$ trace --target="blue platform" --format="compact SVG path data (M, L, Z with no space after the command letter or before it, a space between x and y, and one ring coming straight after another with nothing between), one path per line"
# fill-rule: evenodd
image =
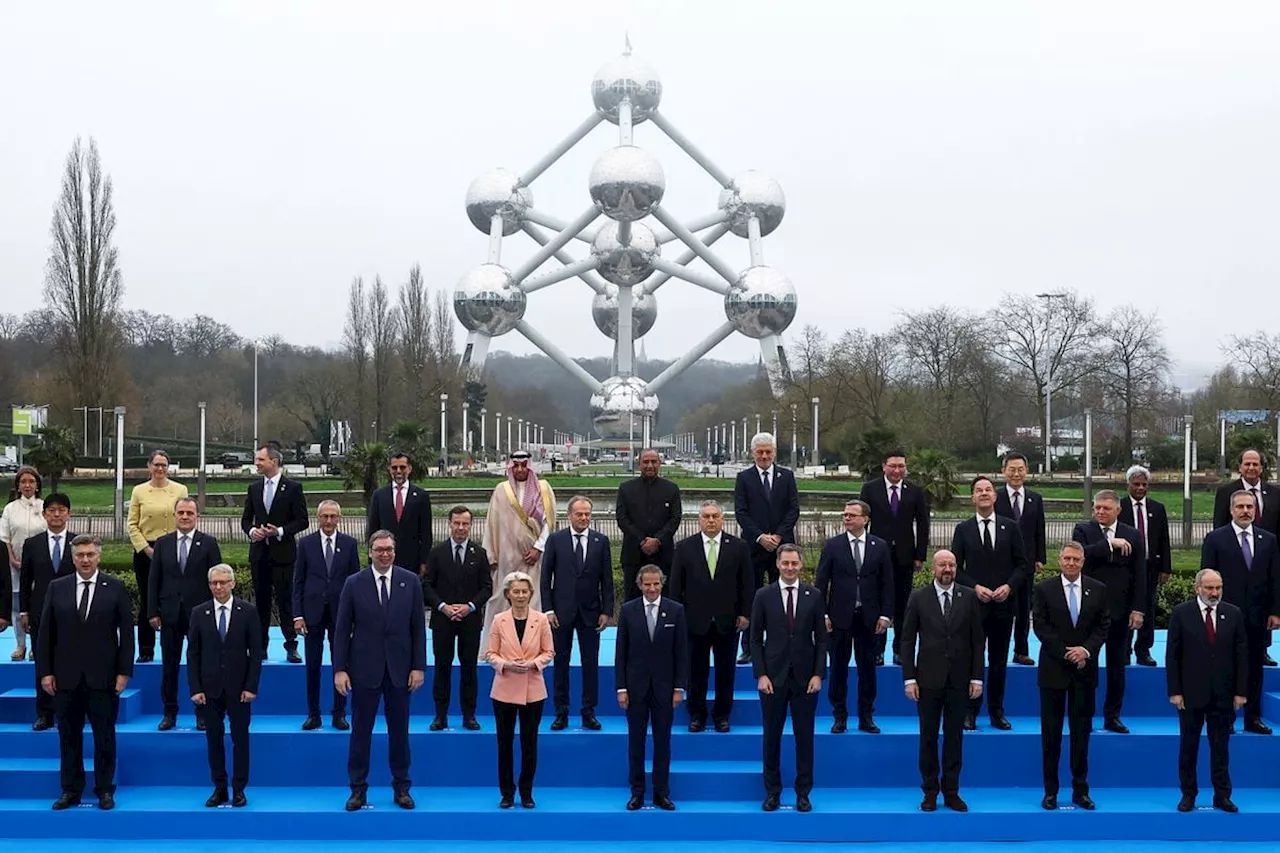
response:
M0 663L0 805L9 837L27 839L95 839L89 850L110 850L113 842L220 836L234 840L321 841L359 836L397 841L579 841L599 844L653 833L687 842L714 840L805 843L914 841L962 843L1214 840L1261 843L1280 841L1280 738L1240 733L1232 738L1232 773L1240 815L1211 811L1206 745L1202 747L1201 809L1189 815L1177 814L1177 718L1166 698L1164 668L1129 667L1124 718L1132 734L1094 733L1090 776L1097 812L1040 810L1040 741L1035 667L1010 666L1006 705L1013 731L992 731L980 715L978 733L966 733L962 790L972 812L920 814L915 706L903 696L898 667L880 667L876 718L884 733L830 735L831 711L824 690L819 707L813 814L795 814L788 791L780 814L761 813L761 716L750 667L737 667L732 732L689 734L684 709L677 712L671 787L678 811L627 813L626 725L614 695L612 628L602 638L599 714L602 732L579 729L577 661L573 673L571 728L550 733L550 707L543 719L535 811L497 809L495 738L488 692L491 671L481 666L480 733L461 730L455 681L451 729L435 734L426 729L434 711L428 683L413 697L411 735L416 812L404 812L391 804L383 724L375 730L369 807L357 815L345 813L347 734L328 728L330 668L325 666L322 700L325 728L310 733L299 730L305 715L304 666L285 663L278 635L274 637L252 726L253 761L247 809L204 809L210 787L203 734L195 730L192 708L183 698L178 730L158 733L160 663L140 665L120 706L117 810L106 814L89 805L58 814L48 808L59 792L57 733L32 733L34 674L30 663ZM1280 720L1280 672L1268 670L1265 717ZM795 772L789 739L783 749L783 783ZM0 635L0 661L13 649L11 635ZM1070 787L1064 755L1063 790Z

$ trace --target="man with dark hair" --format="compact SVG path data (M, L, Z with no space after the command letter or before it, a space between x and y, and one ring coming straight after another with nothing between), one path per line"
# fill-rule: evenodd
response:
M268 442L256 450L254 464L261 478L249 485L241 522L242 529L250 540L250 559L255 598L262 630L262 659L267 659L273 596L277 609L288 662L303 663L297 651L297 633L294 626L292 608L292 578L296 553L296 536L309 527L309 517L301 484L286 477L281 472L282 456L278 447Z
M414 470L409 456L403 452L394 452L388 466L391 482L375 491L369 503L365 535L366 539L379 529L389 530L396 536L397 560L400 565L423 576L426 570L426 559L433 542L431 501L427 491L411 483L409 479Z
M929 510L924 492L919 486L906 480L907 462L903 451L893 450L888 453L882 466L883 476L865 481L858 497L871 507L871 533L889 543L894 567L893 664L901 664L901 639L904 629L903 619L907 602L912 590L914 572L923 566L929 542ZM879 636L877 664L883 664L887 633Z
M626 601L642 594L635 578L640 565L647 564L657 565L666 574L670 574L674 547L674 536L680 526L682 511L680 488L673 482L659 476L661 459L657 451L646 447L639 455L640 476L622 483L618 488L615 516L622 534L621 559Z
M71 511L71 500L64 494L54 492L44 499L42 515L47 526L46 531L26 539L21 546L22 557L18 592L20 620L30 637L31 649L38 656L40 648L38 637L41 627L41 617L48 587L55 578L73 574L75 570L71 544L77 535L67 529ZM32 727L34 731L45 731L53 728L55 713L53 697L40 688L38 660L35 693L36 718Z
M1260 451L1250 448L1241 453L1238 466L1239 478L1226 483L1216 490L1213 523L1214 530L1229 525L1233 518L1231 506L1232 496L1238 490L1246 491L1255 499L1253 525L1274 535L1280 535L1280 486L1267 483L1263 480L1264 460ZM1264 650L1272 645L1269 631L1263 638L1262 662L1266 666L1276 666L1276 661Z
M997 490L995 514L1013 519L1021 531L1029 565L1019 586L1014 591L1013 663L1029 666L1036 664L1029 654L1030 615L1035 574L1046 565L1046 520L1042 495L1024 486L1028 471L1027 458L1021 453L1013 451L1004 457L1002 468L1006 486Z
M1163 504L1149 497L1150 470L1135 464L1126 471L1128 494L1121 499L1120 522L1134 526L1146 547L1147 562L1146 585L1143 591L1146 617L1141 628L1136 631L1134 646L1137 661L1140 665L1153 667L1157 664L1151 653L1155 635L1157 588L1171 577L1171 551L1167 513Z

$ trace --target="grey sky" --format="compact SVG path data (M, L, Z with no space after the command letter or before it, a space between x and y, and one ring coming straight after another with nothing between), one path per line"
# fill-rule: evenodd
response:
M39 306L49 222L64 157L75 135L95 136L115 184L126 306L179 315L210 314L249 336L279 332L297 343L327 345L339 340L346 285L356 273L398 284L417 260L433 285L447 287L484 258L487 239L468 223L461 202L470 179L495 165L524 170L589 113L592 72L622 49L623 31L664 80L663 112L727 172L755 168L779 179L788 195L788 216L765 244L765 260L790 275L800 293L800 313L793 327L888 329L899 311L944 302L986 308L1004 292L1077 287L1106 309L1128 302L1159 309L1172 351L1187 378L1219 361L1217 345L1225 334L1274 326L1276 200L1280 198L1280 3L1160 2L984 3L556 2L537 3L12 3L0 8L0 288L0 310L20 312ZM650 356L675 357L723 320L719 297L675 281L658 292L659 323L646 340ZM528 318L575 355L604 354L609 347L590 322L587 287L573 279L532 295ZM533 186L538 207L569 220L586 208L586 174L598 153L617 142L616 128L603 125ZM713 209L717 186L649 124L637 127L636 143L657 152L668 175L667 205L686 221ZM755 358L755 343L735 335L712 353L719 358ZM747 266L746 242L729 236L716 247L734 268ZM521 235L507 240L504 263L527 256L533 243ZM514 332L494 342L494 349L531 350ZM1260 300L1251 309L1233 309L1235 299Z

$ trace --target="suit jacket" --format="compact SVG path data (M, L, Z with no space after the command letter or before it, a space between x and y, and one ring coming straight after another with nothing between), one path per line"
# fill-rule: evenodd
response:
M426 670L426 637L421 580L416 573L393 565L389 581L390 607L384 611L373 569L363 570L347 578L339 601L332 651L333 670L347 672L354 687L377 690L382 685L384 673L389 673L393 684L407 688L410 672Z
M1016 591L1034 570L1028 562L1020 527L1014 520L996 514L991 520L994 549L988 552L984 546L978 519L974 515L958 523L954 531L951 547L957 562L956 582L967 587L983 586L993 590L1004 584L1010 585ZM1003 602L993 602L983 605L984 609L1012 610L1015 598L1011 596Z
M658 602L658 617L653 638L649 636L646 610L647 600L642 596L624 603L620 612L615 648L615 676L617 689L634 693L635 697L644 697L651 689L655 699L661 702L669 701L676 689L685 690L688 682L689 666L688 637L684 608L670 597L661 597Z
M178 557L179 535L176 531L163 535L155 541L148 583L148 618L159 617L165 625L179 622L181 610L185 607L189 614L198 605L211 599L207 574L210 568L223 562L219 544L215 537L197 530L192 533L188 546L188 555L185 571L179 566Z
M555 653L549 621L544 613L530 609L522 642L515 631L514 618L509 609L494 616L489 636L489 644L485 658L495 671L490 694L492 699L510 704L524 705L548 698L544 670L554 658ZM527 672L508 671L507 666L515 660L533 664L534 669Z
M323 534L318 530L301 538L298 542L294 564L292 590L292 612L295 618L301 616L307 625L317 625L323 621L326 606L334 619L347 578L358 573L361 567L357 540L339 531L335 531L333 563L331 572L325 565L323 550Z
M1131 612L1145 613L1146 568L1145 549L1136 529L1117 521L1115 536L1129 541L1132 547L1129 555L1125 556L1114 550L1096 520L1076 523L1071 539L1084 545L1085 555L1084 574L1103 582L1106 586L1111 620L1122 619L1127 622Z
M562 626L572 625L579 613L587 624L594 626L600 613L612 618L614 609L613 565L609 540L597 530L588 528L586 532L586 549L584 566L579 572L574 551L575 540L570 526L550 534L547 540L541 568L541 601L544 612L554 612Z
M231 601L227 636L224 641L220 636L217 623L216 600L208 599L192 611L188 636L187 672L190 695L201 693L213 698L224 696L237 701L242 690L257 694L260 683L262 638L258 613L254 605L242 599L233 597Z
M737 618L749 618L754 590L754 576L748 543L721 531L716 574L712 578L703 545L703 533L699 532L682 540L675 546L668 586L669 596L683 605L689 630L699 636L706 635L713 624L719 633L731 632Z
M904 681L915 680L921 689L940 690L949 685L967 692L969 683L983 680L983 654L985 642L982 625L982 613L976 593L970 588L953 583L950 621L944 618L935 585L931 584L915 590L908 599L903 627L902 666Z
M369 540L374 532L380 529L390 530L396 537L396 563L416 572L422 571L433 542L431 501L428 492L410 482L404 501L402 517L398 522L395 516L393 485L389 484L378 489L374 492L368 508L366 523L365 542Z
M1202 545L1200 567L1214 569L1221 574L1223 582L1223 600L1239 608L1248 624L1263 628L1271 615L1280 615L1280 547L1276 536L1256 526L1252 527L1252 568L1247 568L1244 562L1242 549L1232 523L1209 532Z
M1262 519L1255 519L1255 523L1272 534L1280 534L1280 486L1260 482L1263 506ZM1215 494L1213 525L1215 529L1230 524L1232 520L1230 505L1232 493L1250 488L1238 477L1218 488Z
M41 617L47 589L54 579L75 572L71 543L77 534L64 529L62 542L63 546L61 564L55 568L52 564L48 532L42 532L26 539L21 548L21 566L18 595L20 613L27 613L31 622L38 622Z
M682 519L682 501L679 487L672 481L659 477L652 483L647 483L642 476L620 484L614 512L619 528L622 532L621 561L623 565L636 567L651 563L658 565L668 572L673 558L674 538ZM657 553L647 556L639 547L645 537L660 539L661 547Z
M493 592L492 574L486 550L469 539L465 544L463 564L460 570L454 562L453 553L454 544L451 537L432 548L426 559L426 572L423 590L427 607L435 612L442 604L455 604L470 603L475 609L458 624L473 624L478 628L484 617L485 607Z
M1214 609L1216 641L1210 645L1198 597L1175 606L1171 614L1167 635L1166 658L1168 696L1183 695L1187 709L1201 709L1211 707L1229 709L1233 707L1233 696L1248 696L1248 654L1243 615L1233 604L1222 602Z
M803 686L814 676L825 679L826 671L828 634L825 623L825 604L817 587L799 581L796 594L794 631L788 629L780 581L763 587L755 593L750 624L750 648L754 678L767 674L774 685L781 685L789 675Z
M794 475L791 470L774 465L769 496L765 494L759 469L754 464L738 473L735 483L734 497L735 515L742 538L749 543L753 559L760 561L772 561L775 555L767 551L756 542L763 533L780 535L783 544L796 543L794 529L799 517L799 497Z
M1016 520L1022 534L1027 557L1030 563L1047 564L1046 525L1043 497L1039 493L1023 486L1022 516ZM1015 518L1007 486L1002 485L997 489L995 513L1011 519ZM1032 572L1035 566L1029 566L1028 572Z
M1146 544L1146 567L1148 582L1153 582L1155 574L1171 574L1171 550L1168 518L1165 505L1148 497L1144 501L1146 508L1145 530L1147 538ZM1121 499L1121 507L1119 521L1137 529L1133 499L1127 495Z
M823 597L827 615L835 629L847 630L853 625L856 601L861 600L860 617L869 628L874 628L881 615L892 620L894 603L893 568L888 542L869 533L864 533L865 545L863 549L861 571L856 571L848 532L843 532L824 542L815 577L815 585Z
M1073 682L1095 687L1098 679L1098 657L1109 633L1110 617L1107 606L1105 585L1082 574L1077 582L1078 621L1072 624L1067 596L1060 576L1050 577L1035 585L1032 598L1033 628L1041 644L1038 669L1038 685L1043 688L1067 689ZM1067 648L1083 646L1090 654L1082 670L1065 658Z
M310 522L301 483L281 475L275 492L270 513L266 509L264 501L264 479L260 477L249 485L241 522L242 529L247 536L252 528L271 523L282 529L283 537L264 539L250 545L250 559L256 564L265 550L273 564L293 564L296 553L296 536L307 529Z
M890 509L888 487L883 476L863 483L859 497L871 506L870 531L890 544L895 566L909 566L915 561L925 561L928 546L930 521L929 511L924 492L919 486L904 479L900 484L899 495L899 509L896 517Z
M55 676L59 690L71 690L83 681L92 690L114 690L117 675L133 676L134 624L131 595L118 579L99 570L87 619L82 622L78 609L80 586L78 573L59 577L49 584L43 606L37 643L36 669L38 680L50 675Z

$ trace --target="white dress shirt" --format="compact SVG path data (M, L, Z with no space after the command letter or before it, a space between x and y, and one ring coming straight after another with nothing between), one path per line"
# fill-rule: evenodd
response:
M1070 588L1073 584L1075 587L1077 606L1077 614L1082 613L1083 607L1083 574L1074 582L1069 582L1064 575L1060 575L1062 585L1064 594L1064 598L1068 603L1068 609L1069 611L1070 592ZM1087 648L1085 648L1086 656L1091 656Z
M702 535L704 554L708 560L708 565L710 565L710 551L711 543L715 542L717 550L717 560L723 545L723 532L719 532L715 537L708 537L704 532Z
M87 612L92 612L93 603L96 593L96 587L100 573L96 570L93 575L87 579L89 592ZM80 599L85 589L84 584L87 581L76 572L75 606L79 611L80 603Z
M375 590L378 600L382 601L383 586L381 578L387 578L386 586L387 600L390 598L392 585L391 581L392 571L390 567L384 572L380 571L376 566L371 566L375 582Z
M781 599L783 605L784 615L786 610L788 594L787 589L794 589L793 598L793 606L798 613L799 603L800 585L798 580L794 583L789 585L780 580L779 583Z
M48 536L47 542L49 550L50 560L53 560L55 547L54 538L60 536L60 549L63 557L69 555L70 539L65 528L59 533L55 533L47 530ZM55 573L60 569L59 565L55 563L54 568Z
M224 609L226 613L226 621L228 632L230 627L233 616L233 610L232 606L233 599L229 598L225 604L220 603L214 598L214 609L213 613L215 630L219 627L219 621Z
M985 526L989 532L991 544L994 548L997 536L996 514L993 512L991 515L985 518L979 513L975 514L978 527L979 541L982 542L984 538L984 522L989 522Z
M272 501L272 507L276 501L280 496L280 481L282 476L282 472L278 472L272 477L263 477L264 497L264 508L267 489L267 484L271 483ZM278 541L282 541L284 532L283 528L278 528L276 536Z
M950 587L944 589L934 580L933 586L938 602L939 607L945 614L945 609L943 605L943 593L950 593L951 605L954 609L955 605L957 585L953 583ZM904 681L904 686L918 683L915 679L908 679ZM980 679L970 680L970 684L981 686L983 682ZM914 655L914 649L910 652Z

